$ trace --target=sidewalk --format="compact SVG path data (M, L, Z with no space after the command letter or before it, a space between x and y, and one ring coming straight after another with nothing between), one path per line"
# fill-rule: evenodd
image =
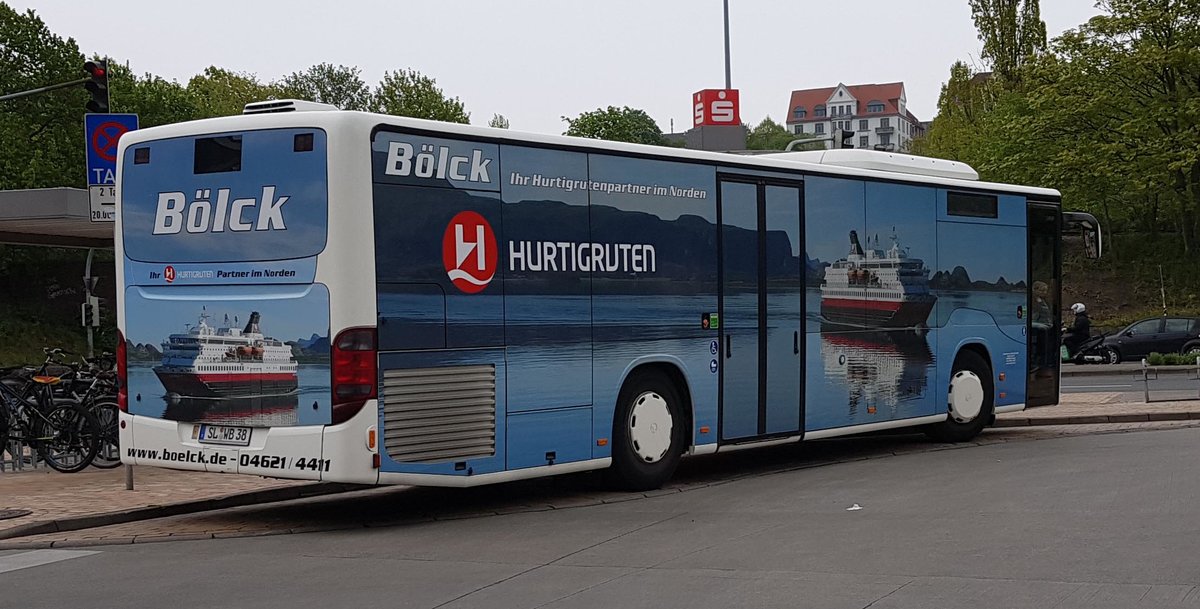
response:
M1082 365L1063 363L1060 368L1062 376L1066 377L1085 376L1098 376L1117 375L1131 378L1140 374L1143 367L1140 362L1123 362L1115 365L1101 364L1086 364ZM1183 366L1149 366L1150 370L1162 375L1169 374L1196 374L1197 368L1193 364Z
M135 491L124 490L124 468L109 470L89 469L76 474L63 474L49 470L0 473L0 510L29 510L28 515L0 520L0 539L42 533L72 530L221 508L339 492L353 486L210 473L184 472L139 466L135 471Z
M1123 393L1076 393L1062 394L1059 405L1027 409L1021 412L1001 414L997 416L996 427L1009 427L1035 425L1065 425L1200 420L1200 400L1154 401L1149 403L1122 401Z
M319 496L370 488L353 485L279 480L247 476L174 471L149 467L135 468L135 491L124 491L124 470L88 470L78 474L61 474L48 470L0 474L0 514L7 510L29 510L30 514L0 521L0 547L90 540L97 542L119 538L126 544L137 535L162 540L310 530L306 515L315 505L328 504L330 512L345 512L336 502L353 500L364 493L351 493L345 498L320 500ZM1002 428L984 435L977 443L988 443L1023 437L1046 437L1200 425L1200 401L1126 402L1120 393L1064 394L1060 405L998 415L995 427ZM243 523L228 515L257 505L283 502L279 518L254 517ZM599 502L634 498L624 492L600 496ZM936 450L939 446L916 440L910 450ZM365 495L392 494L388 489L378 489ZM581 500L569 494L558 503ZM556 509L567 505L553 505L538 509ZM293 499L306 499L297 506Z

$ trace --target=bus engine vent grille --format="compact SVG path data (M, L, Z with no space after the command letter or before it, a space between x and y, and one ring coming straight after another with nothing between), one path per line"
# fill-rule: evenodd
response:
M381 396L384 412L383 430L384 448L394 461L413 463L435 463L495 455L496 378L494 364L432 368L384 370Z

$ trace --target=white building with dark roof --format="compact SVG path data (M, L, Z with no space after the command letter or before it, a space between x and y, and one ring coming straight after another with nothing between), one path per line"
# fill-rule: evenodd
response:
M907 109L904 83L898 82L882 84L847 85L840 83L834 87L792 91L786 124L789 130L796 134L827 135L838 129L855 132L851 140L855 148L901 151L909 150L912 139L924 132L923 124Z

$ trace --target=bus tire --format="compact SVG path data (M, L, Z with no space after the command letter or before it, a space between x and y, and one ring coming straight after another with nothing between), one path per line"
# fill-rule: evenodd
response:
M994 385L989 364L980 354L972 350L962 350L955 359L947 396L947 420L926 427L925 432L932 439L942 442L965 442L979 434L992 418L994 409Z
M686 440L682 401L674 384L660 372L636 372L627 379L619 395L614 421L611 471L617 484L627 490L641 491L659 488L672 476L680 460Z

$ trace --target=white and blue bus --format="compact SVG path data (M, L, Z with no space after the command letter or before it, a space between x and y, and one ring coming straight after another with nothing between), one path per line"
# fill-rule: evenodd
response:
M129 132L119 143L116 238L122 453L126 464L360 483L465 486L610 467L630 489L664 484L684 456L912 426L944 441L966 441L1004 412L1058 402L1061 244L1065 227L1079 228L1091 253L1099 253L1099 228L1091 216L1063 213L1055 190L981 182L972 169L959 163L865 150L736 155L531 134L330 109L296 101L248 105L246 114Z

